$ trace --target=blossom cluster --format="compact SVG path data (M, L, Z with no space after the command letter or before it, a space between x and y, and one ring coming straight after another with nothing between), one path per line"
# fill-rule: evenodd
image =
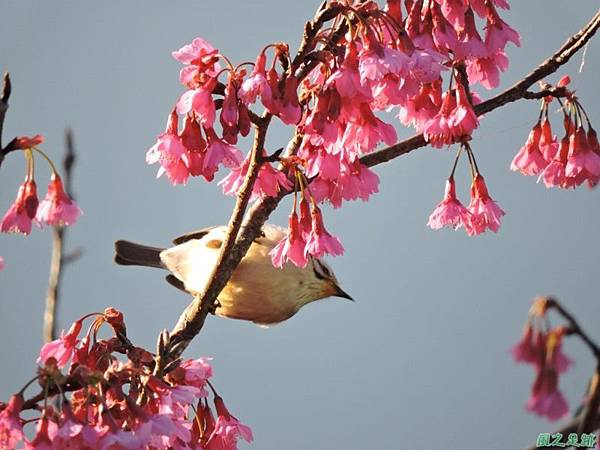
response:
M24 388L10 398L7 404L0 404L0 449L13 449L23 442L26 450L74 449L89 450L144 449L161 450L236 450L239 437L252 442L252 432L229 412L222 398L216 393L209 380L213 373L209 358L183 360L161 379L153 373L154 355L128 342L122 313L110 307L104 313L90 314L74 322L70 329L58 339L42 346L38 360L41 365L36 376L30 384L37 381L42 387L41 394L27 401L24 397ZM114 336L108 339L98 339L98 331L103 324L108 324L112 329ZM82 337L83 322L90 318L94 320ZM35 433L28 433L24 428L29 424L36 424ZM214 409L209 405L207 387L213 394ZM39 411L33 418L26 418L28 409Z
M567 329L561 325L548 330L546 318L548 307L547 299L541 298L535 301L530 311L529 318L524 328L523 335L520 342L511 349L514 361L531 365L537 373L531 391L531 395L526 404L526 409L551 421L559 420L567 415L569 411L567 401L559 388L559 377L573 365L573 361L562 352L562 341Z
M382 9L375 1L330 1L316 15L313 35L307 35L302 54L293 59L286 43L274 43L262 49L254 61L235 65L204 39L198 37L172 54L182 65L180 80L186 90L175 103L166 128L146 154L146 162L160 165L158 176L165 174L172 184L185 184L190 176L202 176L211 182L221 165L232 170L220 183L225 194L237 195L250 166L253 150L244 159L236 144L264 117L274 117L295 128L295 141L281 158L271 158L263 147L258 149L260 168L252 194L254 200L301 188L303 200L310 183L310 201L315 203L310 216L298 218L294 201L288 236L280 245L274 257L275 266L288 260L303 267L309 254L339 254L344 250L336 238L321 240L322 216L315 204L327 201L336 209L344 201L368 198L378 191L379 179L373 171L361 162L361 156L374 151L379 144L394 145L398 139L394 126L381 118L380 112L395 112L400 122L422 132L431 145L439 148L467 140L480 124L472 106L479 99L468 87L477 83L487 88L497 87L500 73L508 67L505 49L508 43L520 44L519 35L500 16L498 9L509 8L505 0L426 1L420 0L388 0ZM474 209L482 209L476 214L486 222L473 226L473 235L488 228L496 230L500 222L487 217L488 196L480 176L474 183ZM449 88L443 89L443 73L449 73ZM265 108L262 117L251 110L257 105ZM297 182L298 172L307 180L306 187ZM332 27L321 27L326 21L332 21ZM477 21L485 32L484 38L479 32Z
M489 195L486 183L477 166L471 146L465 142L459 148L456 159L449 178L446 183L445 195L443 199L436 207L430 216L427 225L433 229L439 229L447 226L456 229L461 227L471 236L480 234L487 230L497 232L501 224L501 217L506 214ZM471 197L468 207L464 206L457 197L454 176L458 161L463 152L467 155L471 170L471 187L470 191Z
M6 213L0 223L0 232L18 232L26 235L30 234L33 222L39 225L62 226L74 224L81 213L81 211L77 205L64 190L62 180L52 162L37 146L43 142L43 136L37 135L33 137L21 137L16 139L16 147L22 151L27 161L27 170L24 183L20 186L15 200ZM40 203L37 193L37 188L34 176L34 151L42 156L51 166L52 173L45 198Z
M565 102L560 104L563 117L564 135L560 141L553 134L549 118L548 110L553 98L549 96L542 100L542 106L539 118L530 133L526 142L512 161L510 168L525 175L538 176L538 181L543 181L546 187L574 188L586 182L590 188L595 187L600 180L600 146L596 132L592 126L589 119L578 98L566 88L570 81L569 77L564 77L557 83L557 88L564 88L566 92ZM584 129L587 122L587 131Z

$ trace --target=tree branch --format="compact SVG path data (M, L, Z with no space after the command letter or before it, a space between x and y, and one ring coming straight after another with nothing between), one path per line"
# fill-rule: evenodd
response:
M262 117L262 122L255 126L255 136L250 158L250 164L243 184L238 194L238 198L228 225L228 230L217 260L210 277L210 281L202 295L197 295L180 317L177 323L170 334L164 350L157 355L156 374L161 374L164 369L169 362L178 358L196 335L200 332L207 316L212 309L219 294L225 286L242 257L236 258L237 254L234 250L235 242L241 227L243 218L252 193L254 184L258 176L266 135L271 118L271 114L265 113Z
M0 166L5 156L5 154L2 145L2 138L3 128L6 112L8 109L8 101L10 97L12 88L10 77L8 72L5 72L3 79L3 83L2 90L0 94Z
M561 48L524 78L505 91L473 107L478 116L494 110L508 103L524 98L532 98L528 90L532 85L558 70L563 65L592 38L600 26L600 9L587 25L565 42ZM388 147L362 157L360 162L369 167L387 162L399 156L406 154L427 144L422 133Z
M49 342L57 339L56 326L57 306L64 265L74 260L73 258L66 260L64 252L66 229L60 226L54 226L52 233L52 250L49 279L46 299L46 303L44 316L43 337L45 342ZM65 143L66 151L63 162L65 190L72 199L72 171L76 159L72 133L69 129L65 131Z

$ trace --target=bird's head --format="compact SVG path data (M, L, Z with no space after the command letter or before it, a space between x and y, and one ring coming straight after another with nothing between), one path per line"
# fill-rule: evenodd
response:
M303 299L306 303L328 297L338 297L347 299L353 301L352 297L341 288L337 279L331 267L323 260L315 258L310 258L308 265L304 270L306 284L304 287L305 298Z

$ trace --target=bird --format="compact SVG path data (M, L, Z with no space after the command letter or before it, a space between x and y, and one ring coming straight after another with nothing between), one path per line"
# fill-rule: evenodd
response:
M284 321L295 315L302 307L314 301L329 297L337 297L353 300L341 287L331 267L321 258L309 257L307 266L303 269L287 261L282 268L273 267L269 253L287 233L277 225L265 224L259 237L254 241L218 297L214 310L216 315L228 318L250 321L262 326L273 325ZM227 226L215 226L205 228L177 237L172 241L175 246L166 249L138 244L124 240L116 240L114 261L118 264L151 267L165 269L171 273L165 279L172 285L192 295L201 294L205 288L216 262L227 232Z

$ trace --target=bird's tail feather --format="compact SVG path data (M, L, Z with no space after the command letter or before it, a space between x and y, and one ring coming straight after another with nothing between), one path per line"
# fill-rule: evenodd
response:
M115 252L114 261L120 265L130 265L150 267L160 268L164 268L160 258L160 253L165 249L147 246L123 240L115 241Z

